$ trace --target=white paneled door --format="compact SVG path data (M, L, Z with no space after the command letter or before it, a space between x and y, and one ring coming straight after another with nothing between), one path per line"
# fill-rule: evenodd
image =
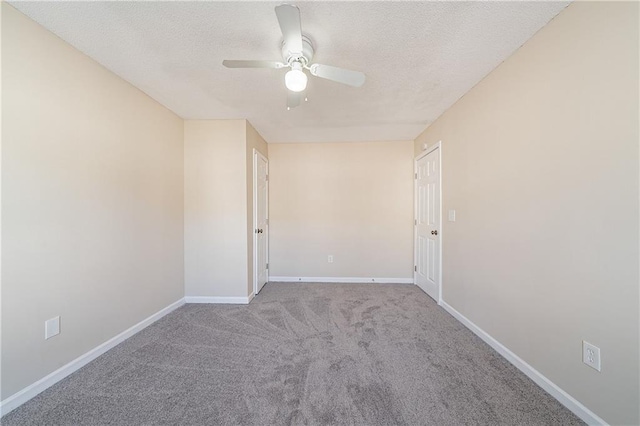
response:
M437 302L440 298L440 246L441 242L440 215L440 149L438 146L416 160L415 179L415 247L414 278L417 285Z
M253 208L254 224L254 249L253 253L254 261L254 291L257 295L268 280L268 160L261 154L254 149L254 204Z

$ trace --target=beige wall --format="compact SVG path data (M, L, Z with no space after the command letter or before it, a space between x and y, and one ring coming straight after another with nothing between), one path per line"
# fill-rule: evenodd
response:
M444 300L610 424L639 424L639 313L638 84L638 3L573 3L458 102L416 140L415 153L420 152L422 144L442 140L444 210L456 209L457 222L444 222L443 293ZM598 373L581 362L581 343L584 339L602 348L602 372Z
M413 278L413 142L337 143L269 144L270 180L269 208L270 216L270 276L305 277L350 277ZM334 255L334 263L327 263L327 255Z
M247 297L253 290L253 148L267 156L267 144L247 120L185 120L185 283L187 296L210 297Z
M183 297L183 121L138 90L106 70L3 2L2 6L2 230L2 400L163 308ZM61 334L44 341L44 320L61 315Z
M253 150L255 149L263 155L268 158L268 147L266 142L250 123L246 120L246 183L247 205L247 274L248 295L253 292L253 267L254 263L253 258L253 252L254 248L253 243L254 232L253 215Z
M246 120L186 120L184 127L185 163L185 254L185 290L187 296L232 297L247 297L247 198L246 175Z

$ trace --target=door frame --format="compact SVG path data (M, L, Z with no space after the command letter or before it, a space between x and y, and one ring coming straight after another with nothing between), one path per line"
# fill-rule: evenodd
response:
M439 184L439 208L440 210L438 228L440 231L440 235L438 251L439 251L438 279L439 283L438 290L438 305L442 305L443 301L442 296L442 290L443 284L442 279L443 249L442 251L444 234L442 227L443 219L443 204L442 181L442 142L441 140L428 147L414 159L414 246L414 272L413 277L414 285L417 285L417 273L415 269L417 264L417 218L418 208L417 201L418 197L417 176L417 162L437 149L439 150L438 162L439 174L438 178Z
M267 179L266 180L266 207L265 212L266 218L266 232L264 232L266 241L265 240L266 247L265 254L267 266L269 264L269 179L269 163L268 158L258 151L257 149L253 148L253 213L252 211L253 218L252 222L253 226L252 230L253 238L253 294L258 295L258 258L257 253L258 249L257 244L257 233L254 231L258 228L257 219L258 178L258 157L264 160L266 164ZM269 269L267 268L267 283L269 279Z

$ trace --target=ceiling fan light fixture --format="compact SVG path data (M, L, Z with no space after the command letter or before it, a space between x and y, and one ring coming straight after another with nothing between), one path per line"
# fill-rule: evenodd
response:
M364 83L366 78L364 73L327 65L312 63L314 52L314 47L310 38L302 34L300 11L296 6L288 4L281 4L275 7L276 16L283 36L281 50L283 62L260 60L224 60L222 65L228 68L270 68L274 69L291 68L285 75L285 86L289 91L287 97L287 111L300 105L308 100L305 94L309 76L304 72L305 67L312 76L354 87L361 87Z
M305 90L307 85L308 78L306 74L302 71L302 64L295 62L292 65L292 69L285 74L285 86L290 90L294 92L301 92Z

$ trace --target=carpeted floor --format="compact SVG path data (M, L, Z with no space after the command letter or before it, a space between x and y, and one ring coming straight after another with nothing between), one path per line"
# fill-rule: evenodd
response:
M348 425L574 425L583 423L415 287L410 285L350 284L295 284L269 283L249 306L191 304L181 307L1 419L3 425L133 425L174 424L197 425L300 425L305 424Z

